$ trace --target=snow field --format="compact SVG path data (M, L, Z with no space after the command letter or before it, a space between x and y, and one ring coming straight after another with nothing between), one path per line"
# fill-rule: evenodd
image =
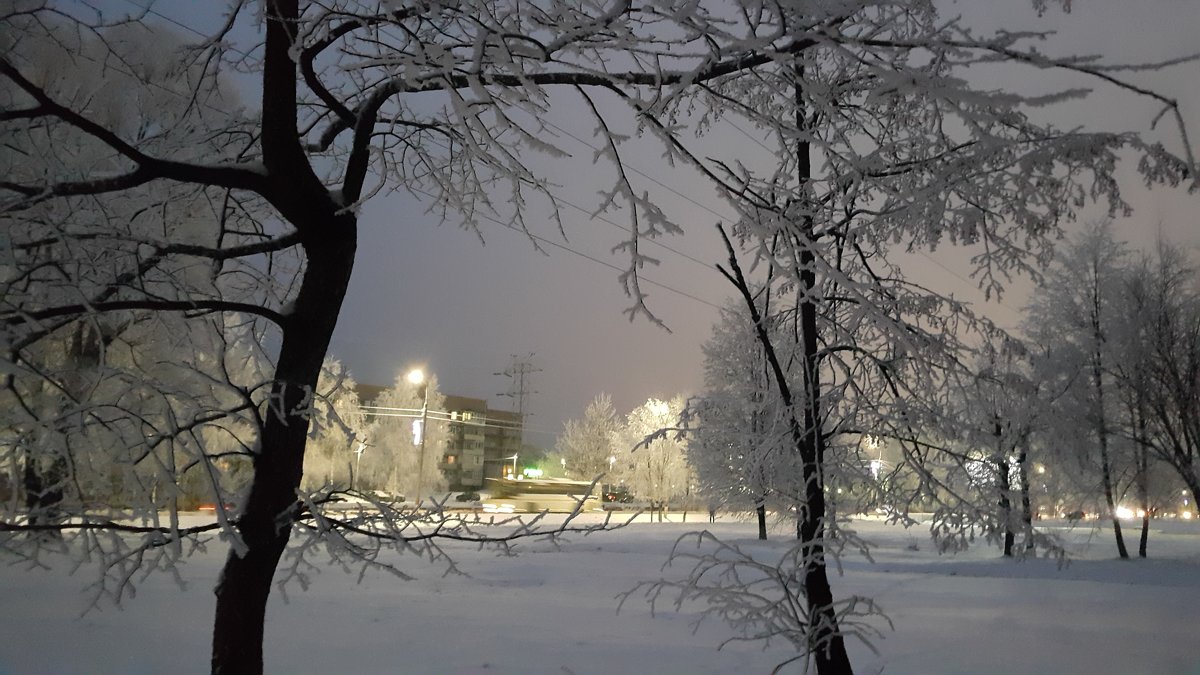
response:
M519 557L503 557L467 544L446 545L467 577L442 575L443 568L406 556L402 569L418 578L407 582L372 571L362 581L332 566L320 570L307 591L295 585L273 593L266 630L265 665L271 673L428 673L505 675L662 673L672 674L765 673L794 653L786 643L716 645L733 634L725 624L706 621L693 633L694 607L677 614L665 603L653 617L646 602L631 598L618 613L616 596L641 581L679 573L660 569L677 536L702 527L767 557L787 547L787 527L778 528L766 544L754 540L754 524L726 518L710 526L703 514L693 514L687 523L636 523L619 531L569 536L559 546L531 541L518 546ZM856 520L851 526L874 545L874 563L852 554L843 559L844 576L833 576L835 596L866 595L880 603L894 624L874 654L856 642L849 643L856 672L892 675L1044 673L1138 675L1200 673L1200 637L1195 628L1195 610L1200 600L1200 523L1156 522L1148 560L1118 561L1109 532L1061 528L1071 545L1073 561L1062 569L1052 560L1005 561L994 548L980 547L958 556L938 556L923 530L906 530L874 520ZM226 549L215 541L181 566L182 591L167 573L155 573L139 581L137 596L118 608L103 605L86 613L88 568L71 575L63 559L46 569L29 570L9 559L0 570L0 674L206 673L214 600L212 592Z

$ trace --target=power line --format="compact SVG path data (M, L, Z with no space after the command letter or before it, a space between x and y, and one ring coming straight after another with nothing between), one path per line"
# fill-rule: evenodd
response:
M391 417L411 419L420 419L424 417L438 421L448 422L472 426L479 426L495 428L522 429L521 423L489 418L486 413L478 413L474 411L465 411L468 415L464 415L464 411L429 410L423 414L421 409L391 408L376 406L359 406L359 411L367 417Z
M731 217L666 184L635 165L623 160L624 166L634 173L701 209L721 219L729 220ZM493 218L483 215L486 219L519 232L537 241L563 250L622 273L627 270ZM203 38L211 37L203 32L147 5L131 0L123 0L129 5ZM710 270L715 267L712 263L701 260L655 239L644 239L647 243L656 246ZM639 274L639 280L720 310L718 305ZM923 251L916 249L915 253L967 285L978 288L973 282L959 274ZM568 200L556 197L556 200L592 218L624 231L625 227L602 216L594 215L588 210ZM579 136L551 121L540 120L547 126L574 140L594 152L599 152L598 148ZM771 151L764 143L728 118L724 118L725 122L764 150ZM189 98L178 92L152 81L143 81L147 85L162 90L180 98ZM222 115L228 113L203 101L195 101L201 106ZM108 63L104 65L126 75L142 81L137 75ZM996 300L997 304L1015 312L1019 311L1000 300ZM249 57L248 53L235 47L229 47L231 51ZM101 62L79 53L78 55L97 64ZM431 194L415 189L413 191L431 198Z
M479 217L500 226L517 232L541 244L545 244L562 250L623 274L628 270L574 249L562 244L533 233L527 230L483 213L478 213ZM714 303L639 274L638 278L643 282L717 309L721 309L720 305ZM407 190L434 200L435 196L424 190L413 186L404 186Z
M538 392L527 387L527 377L537 372L542 372L541 368L535 367L532 362L534 354L530 353L525 357L521 358L516 355L512 355L512 365L505 370L493 374L507 376L512 382L507 392L498 395L513 398L519 418L523 422L526 416L528 396Z
M631 171L647 179L697 207L726 220L731 219L728 215L722 214L710 207L697 201L692 197L663 183L653 176L643 171L634 164L621 160L625 167ZM922 250L913 250L915 254L925 259L968 286L978 288L978 285L954 271ZM601 150L573 133L550 121L541 120L547 126L556 130L594 152ZM722 117L723 121L754 143L768 152L774 152L768 146L727 117ZM683 257L706 266L711 269L713 265L698 260L687 254L654 240L648 240L652 243ZM1014 311L1018 311L997 299L997 304ZM564 200L559 200L568 205L585 212L582 208ZM621 226L606 219L597 218L617 227Z

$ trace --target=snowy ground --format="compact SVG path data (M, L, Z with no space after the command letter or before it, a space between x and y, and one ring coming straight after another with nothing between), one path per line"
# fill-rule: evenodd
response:
M652 617L645 602L630 602L617 614L615 596L641 580L655 579L677 535L702 527L768 555L789 543L781 530L765 545L753 540L753 526L726 518L717 524L638 523L619 531L572 538L558 550L544 544L528 544L519 558L503 558L463 545L454 555L470 577L441 577L437 569L410 560L406 569L419 579L405 582L375 574L361 582L333 567L322 572L307 591L291 587L287 601L275 592L269 611L266 642L267 671L275 673L623 674L766 673L792 654L786 644L716 646L731 633L723 623L705 623L693 634L689 613L661 612ZM875 655L854 643L851 657L857 672L893 675L951 673L1200 674L1200 635L1196 624L1200 597L1200 522L1155 522L1149 560L1119 562L1109 533L1065 528L1075 560L1062 570L1049 560L1004 561L993 548L939 558L923 533L863 520L853 526L876 546L874 564L855 556L844 561L844 576L834 579L836 596L858 593L876 598L894 622ZM84 613L85 572L30 571L8 564L0 566L0 674L195 673L207 672L213 586L224 552L218 545L190 559L183 572L188 586L181 591L167 574L155 574L139 584L139 593L121 609L108 607Z

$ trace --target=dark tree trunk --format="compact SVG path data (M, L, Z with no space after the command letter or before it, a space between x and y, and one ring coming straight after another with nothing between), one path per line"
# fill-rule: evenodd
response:
M349 282L355 255L358 226L354 215L335 201L312 169L301 146L297 129L296 65L291 53L298 15L297 0L268 0L265 4L266 32L263 73L262 153L268 177L264 196L300 234L306 263L298 293L280 327L282 332L279 354L249 494L236 523L244 548L234 547L229 554L215 591L216 603L211 664L213 673L262 673L262 645L266 606L275 569L288 541L299 504L296 493L301 480L312 392L315 388Z
M1028 466L1027 452L1023 446L1017 458L1018 476L1022 510L1021 516L1024 532L1026 550L1034 549L1033 524L1033 513Z
M22 474L25 502L30 524L49 524L59 521L59 508L64 496L64 488L68 475L68 465L65 455L56 451L48 458L27 451Z
M1091 315L1093 346L1093 352L1091 357L1092 383L1095 394L1095 424L1098 444L1100 448L1103 490L1120 558L1128 560L1129 556L1123 537L1121 525L1116 515L1116 506L1108 442L1108 429L1106 421L1105 396L1103 373L1104 358L1101 346L1105 341L1100 322L1101 305L1100 292L1100 272L1097 262L1093 260L1092 279L1092 299Z
M801 360L803 382L802 401L784 400L792 410L798 402L803 408L802 428L796 429L796 414L789 415L801 462L804 500L801 505L798 528L803 554L803 581L811 630L810 641L819 675L837 675L853 673L834 609L832 591L828 579L824 545L827 511L824 474L825 442L822 426L820 364L817 319L817 287L814 245L815 235L812 216L805 213L798 224L799 248L799 277ZM803 194L811 178L810 150L808 142L800 141L797 148L798 176ZM797 84L795 93L797 129L807 126L801 87ZM797 66L797 83L803 76L803 66Z
M1136 479L1140 508L1143 514L1139 539L1138 555L1142 558L1147 557L1151 509L1149 498L1148 456L1145 446L1138 444L1136 450L1137 475Z
M765 503L759 501L755 509L758 528L758 540L767 540L767 527Z
M1149 523L1151 512L1149 497L1149 475L1148 438L1144 408L1143 385L1135 385L1135 399L1130 411L1133 417L1134 440L1137 470L1136 481L1140 507L1143 512L1142 526L1139 541L1138 555L1142 558L1147 557L1148 547Z
M754 323L756 336L766 355L781 402L789 412L788 421L791 444L800 465L802 487L797 506L797 535L802 555L801 569L797 570L802 585L809 630L806 644L813 657L818 675L840 675L853 673L838 622L827 572L824 542L827 518L824 485L825 438L822 432L820 370L820 351L817 333L818 295L814 247L816 236L812 215L803 205L791 203L785 215L795 218L794 227L780 235L791 238L792 250L799 251L795 264L798 272L797 297L797 339L800 346L799 364L802 380L800 393L795 396L771 340L765 318L759 311L749 286L741 272L735 251L724 230L719 228L729 255L730 272L721 271L738 289ZM796 147L799 200L804 200L812 177L808 141L799 140ZM807 123L800 84L804 66L796 65L795 118L797 129L803 129Z
M1003 439L1003 428L998 415L993 422L993 435L996 443L995 454L993 461L996 467L997 481L999 488L998 502L999 514L1003 529L1003 544L1002 549L1004 557L1012 557L1015 537L1013 530L1013 520L1012 516L1010 466L1005 455Z
M999 508L1003 529L1003 556L1012 558L1015 539L1013 528L1012 508L1010 499L1011 487L1009 474L1011 465L1001 457L995 461L998 474L999 488Z
M1103 489L1109 516L1113 529L1114 535L1120 559L1129 559L1129 554L1123 536L1120 521L1116 514L1116 506L1112 479L1106 444L1102 442L1101 446L1102 462L1102 475Z
M259 454L254 457L254 477L248 500L236 524L247 549L244 555L232 549L216 589L217 603L213 638L212 671L216 673L259 673L263 671L262 644L266 605L276 567L290 536L302 473L308 422L307 412L347 286L354 259L354 220L342 215L331 229L340 235L306 247L308 262L293 314L285 327Z

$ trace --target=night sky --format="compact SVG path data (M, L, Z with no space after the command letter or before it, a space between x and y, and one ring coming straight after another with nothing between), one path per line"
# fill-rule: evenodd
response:
M713 225L731 215L712 189L686 170L666 167L654 140L636 140L622 148L640 186L661 197L663 207L687 233L664 241L673 251L650 245L644 251L662 260L662 265L644 270L645 278L670 288L647 285L649 304L671 333L640 318L631 323L621 311L629 306L616 277L627 262L609 249L621 241L622 214L607 215L608 223L588 216L613 180L611 165L591 165L592 124L567 104L552 121L581 141L564 134L556 141L573 159L554 165L552 177L569 203L562 213L567 239L562 238L545 209L535 209L528 223L549 255L538 253L523 234L484 222L483 240L452 222L442 223L411 195L377 195L362 211L358 260L331 348L361 383L388 384L398 373L420 364L436 374L445 393L491 399L493 407L511 409L514 401L496 395L509 389L509 379L493 374L510 366L512 355L534 357L526 441L550 447L566 419L578 417L594 396L607 391L622 414L649 398L696 391L702 382L701 346L732 289L711 267L723 258ZM1098 54L1111 61L1160 60L1200 51L1200 3L1193 0L1076 0L1069 15L1056 11L1039 20L1024 0L967 0L946 4L946 14L962 13L969 24L981 28L1057 30L1061 35L1041 48L1052 54ZM1131 170L1123 189L1138 211L1115 227L1117 235L1145 245L1160 230L1178 244L1200 243L1200 224L1195 217L1200 196L1163 188L1147 193ZM905 257L906 270L917 280L971 302L1002 325L1015 327L1029 283L1019 280L1000 303L985 304L969 280L963 252L947 246L934 254ZM1085 126L1107 130L1146 130L1157 109L1126 94L1099 89L1093 99L1040 112L1061 127ZM1181 101L1195 141L1200 132L1200 64L1191 63L1138 79ZM1018 76L1008 72L984 73L987 85L1035 92L1082 83L1060 75L1048 78L1023 68ZM156 2L154 11L198 30L214 25L213 2ZM715 154L762 152L735 128L718 128L711 140ZM136 0L105 0L101 6L126 13ZM1165 141L1173 137L1165 119L1154 134Z

